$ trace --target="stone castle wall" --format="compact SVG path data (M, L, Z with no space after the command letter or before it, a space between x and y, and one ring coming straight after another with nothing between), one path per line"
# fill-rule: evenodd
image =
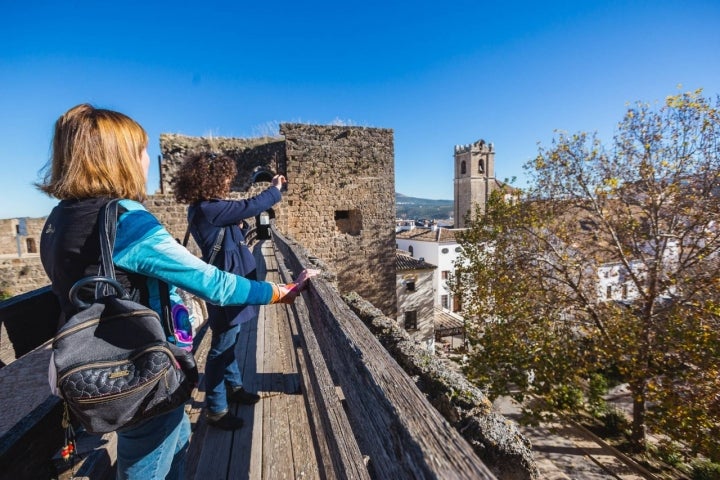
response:
M294 124L282 124L280 132L284 135L286 144L288 189L285 204L287 214L277 218L277 227L329 265L337 275L338 287L341 292L356 291L390 316L395 316L396 308L395 285L395 256L394 147L392 129Z
M40 263L39 255L40 235L46 218L14 218L0 220L0 299L6 296L11 296L26 292L47 285L49 281ZM18 227L21 223L25 223L26 235L20 235Z
M238 168L238 173L232 189L238 192L246 192L252 185L258 172L266 172L270 174L285 172L285 145L282 138L270 137L247 139L217 137L213 138L193 137L175 134L160 134L160 144L162 159L160 166L161 178L160 193L171 194L173 190L172 185L177 170L186 156L194 152L209 151L229 156L235 160Z
M0 258L0 300L6 296L13 296L40 288L49 284L49 280L42 266L38 255L11 258Z
M18 257L30 254L37 254L39 247L39 238L45 219L43 218L15 218L0 220L0 255L4 256L9 255ZM21 221L26 224L27 235L18 236L18 230Z
M230 156L237 161L238 175L232 187L241 195L251 195L263 184L253 182L263 171L267 180L275 174L284 174L289 181L282 201L273 208L277 227L331 267L337 276L338 288L344 292L356 291L388 314L394 316L396 311L395 284L395 254L394 151L392 130L358 127L281 124L281 138L268 137L255 139L214 138L210 139L165 134L160 137L162 157L162 192L171 193L174 174L185 156L198 150L209 150Z

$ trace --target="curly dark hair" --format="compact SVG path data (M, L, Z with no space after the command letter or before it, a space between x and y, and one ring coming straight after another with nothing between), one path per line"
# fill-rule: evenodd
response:
M187 157L178 171L173 183L175 200L181 203L193 204L205 200L226 198L229 194L231 184L237 174L237 167L235 161L229 157L206 152L199 152Z

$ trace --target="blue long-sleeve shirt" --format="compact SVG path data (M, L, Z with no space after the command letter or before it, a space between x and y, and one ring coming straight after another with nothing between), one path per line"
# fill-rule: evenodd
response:
M258 305L271 303L272 289L269 283L250 281L240 276L225 272L206 263L194 256L174 239L152 214L147 211L141 204L128 200L121 200L120 205L128 210L119 216L113 258L116 265L128 271L145 275L154 279L160 278L167 283L184 289L214 304L221 305ZM157 281L154 286L149 282L151 301L157 298Z

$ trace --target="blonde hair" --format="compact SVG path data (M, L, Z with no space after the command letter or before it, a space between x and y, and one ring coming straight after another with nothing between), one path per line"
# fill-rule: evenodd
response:
M55 122L51 160L46 167L44 182L35 185L41 190L50 195L59 199L77 199L97 197L113 197L126 198L142 201L146 198L146 178L140 161L142 153L148 144L148 136L144 129L136 122L127 116L118 112L102 109L97 109L88 104L81 104L70 109Z

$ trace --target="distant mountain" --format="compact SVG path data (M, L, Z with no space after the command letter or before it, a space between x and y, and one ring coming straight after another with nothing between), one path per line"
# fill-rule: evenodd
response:
M424 199L413 197L409 197L396 192L395 194L396 204L396 215L398 218L415 219L434 219L443 220L452 217L453 213L453 200L438 200Z

